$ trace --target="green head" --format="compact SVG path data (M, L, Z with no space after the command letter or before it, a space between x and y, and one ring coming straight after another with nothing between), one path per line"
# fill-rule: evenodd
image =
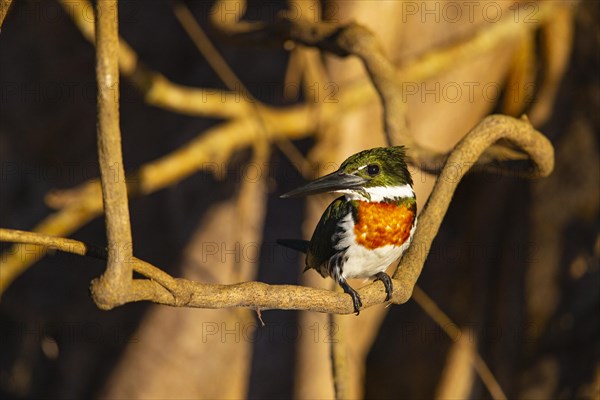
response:
M405 161L405 146L396 146L394 147L382 147L365 150L351 156L343 162L338 170L328 175L322 177L284 195L281 197L289 197L327 192L339 192L357 195L371 200L372 196L379 197L391 193L384 197L402 197L411 196L413 183ZM397 195L393 194L396 189Z
M383 186L390 187L408 185L412 186L412 179L408 170L405 158L405 146L396 146L394 147L382 147L365 150L351 156L341 164L339 171L346 174L359 176L365 179L364 188L372 187Z

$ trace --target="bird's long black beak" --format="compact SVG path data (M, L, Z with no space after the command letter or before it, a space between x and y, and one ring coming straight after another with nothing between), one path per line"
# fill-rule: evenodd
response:
M340 190L358 188L364 185L368 180L359 176L347 174L339 171L336 171L332 173L324 176L308 183L298 188L280 196L282 198L287 198L305 195L310 195L327 192L332 192Z

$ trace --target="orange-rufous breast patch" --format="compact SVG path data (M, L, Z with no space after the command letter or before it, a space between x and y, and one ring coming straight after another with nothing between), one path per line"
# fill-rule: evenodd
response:
M359 201L357 211L357 220L354 227L354 231L357 243L369 249L375 249L387 245L391 245L400 246L409 238L415 215L414 209L409 208L403 204L384 203Z

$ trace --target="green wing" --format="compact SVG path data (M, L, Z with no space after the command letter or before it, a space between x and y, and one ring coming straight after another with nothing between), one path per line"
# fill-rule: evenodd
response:
M321 273L320 267L338 252L334 247L335 243L333 238L336 233L339 233L340 228L338 223L342 219L350 212L355 212L351 202L345 200L343 195L332 202L324 212L314 232L311 240L309 244L308 253L306 260L306 269L314 268Z

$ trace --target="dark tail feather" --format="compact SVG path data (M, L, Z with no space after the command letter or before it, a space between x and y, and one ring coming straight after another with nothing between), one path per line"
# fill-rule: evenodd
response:
M295 239L277 239L276 242L281 245L295 250L306 254L308 250L309 241L305 240Z

